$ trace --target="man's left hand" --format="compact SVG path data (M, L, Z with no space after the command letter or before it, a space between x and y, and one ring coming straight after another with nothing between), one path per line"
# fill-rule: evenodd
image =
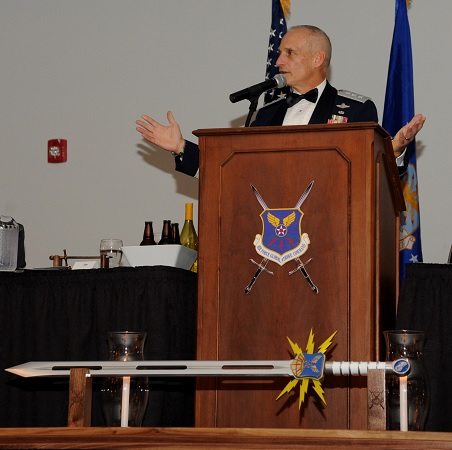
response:
M413 141L417 134L422 128L426 119L424 115L420 114L416 114L408 123L399 130L392 141L393 148L395 157L399 157L406 147Z

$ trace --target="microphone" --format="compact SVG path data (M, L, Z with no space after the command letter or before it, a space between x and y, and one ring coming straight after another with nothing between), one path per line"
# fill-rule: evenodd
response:
M230 94L229 99L233 103L246 99L251 100L252 98L260 96L264 92L273 88L281 88L286 86L286 81L285 77L281 74L277 74L274 78L270 79L241 90L234 93Z

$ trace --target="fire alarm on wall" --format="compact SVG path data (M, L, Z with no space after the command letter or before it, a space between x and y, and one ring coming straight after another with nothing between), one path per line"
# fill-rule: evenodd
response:
M48 158L48 163L59 163L67 161L67 139L53 139L48 141L48 152L47 150Z

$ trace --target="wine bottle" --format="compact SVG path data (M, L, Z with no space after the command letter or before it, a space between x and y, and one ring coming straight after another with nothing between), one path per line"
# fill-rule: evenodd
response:
M193 222L193 203L185 203L185 219L184 224L182 230L180 234L180 241L182 245L195 250L198 250L198 238ZM197 272L197 268L198 264L196 259L191 269L192 272Z
M172 244L171 231L171 221L169 220L164 220L163 223L162 233L160 241L159 240L158 245Z
M172 243L180 245L181 244L180 240L179 223L172 223L171 226L171 231Z
M156 245L156 243L154 239L153 226L153 225L152 221L145 221L145 225L143 234L143 238L140 244L140 246L152 245Z

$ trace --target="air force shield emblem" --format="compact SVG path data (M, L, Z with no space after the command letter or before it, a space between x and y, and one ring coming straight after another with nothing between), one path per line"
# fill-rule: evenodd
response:
M286 209L265 209L260 215L262 222L262 235L259 234L255 236L254 245L258 254L282 266L287 262L299 257L307 251L309 243L309 238L307 233L301 233L301 222L303 214L299 208L288 208Z

